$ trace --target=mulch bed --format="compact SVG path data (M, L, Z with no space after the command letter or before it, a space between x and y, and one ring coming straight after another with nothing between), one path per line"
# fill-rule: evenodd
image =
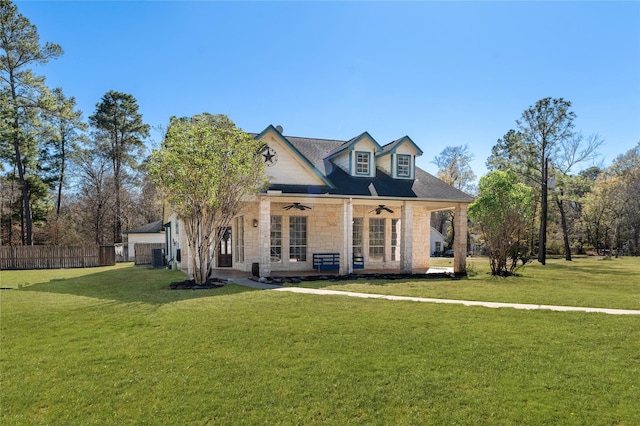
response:
M223 287L225 282L216 278L210 278L205 284L201 285L196 284L194 280L188 280L170 283L170 288L174 290L196 290L215 289Z
M385 281L404 279L441 279L445 278L454 279L458 279L461 277L447 273L413 274L371 273L373 274L358 274L336 275L316 275L288 277L268 277L264 278L252 277L250 279L261 283L278 285L287 284L298 284L304 281L327 281L336 282L362 279L375 280L387 280Z
M305 281L327 281L336 282L363 279L372 280L383 280L387 281L403 279L424 279L422 280L448 278L453 280L461 278L453 274L447 273L415 274L371 273L373 274L322 275L295 276L287 277L251 277L250 279L257 282L268 284L280 285L291 284L295 285ZM194 290L215 289L223 287L226 282L217 278L210 278L205 285L197 285L194 280L188 280L170 283L170 288L176 290Z

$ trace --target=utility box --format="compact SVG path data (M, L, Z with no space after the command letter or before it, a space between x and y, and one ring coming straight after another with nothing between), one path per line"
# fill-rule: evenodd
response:
M160 268L164 267L164 262L163 249L159 248L154 248L156 249L152 249L152 267L155 268Z

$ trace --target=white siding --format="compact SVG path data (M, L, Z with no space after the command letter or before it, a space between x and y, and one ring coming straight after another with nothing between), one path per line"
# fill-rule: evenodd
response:
M132 260L135 259L135 255L134 246L137 243L165 243L165 233L164 232L160 233L128 233L128 260Z
M430 238L430 254L434 253L436 250L436 242L440 242L441 251L442 250L444 250L445 242L445 237L433 227L431 227Z
M334 158L332 161L334 164L347 173L351 173L350 166L350 151L347 151Z
M395 149L396 154L403 154L415 156L417 153L415 149L410 145L407 143L403 143L398 146L397 145L396 150Z
M377 158L376 161L377 167L384 171L386 173L390 175L391 175L391 165L390 161L391 159L391 155L385 155Z
M277 152L277 162L272 166L266 168L266 173L271 183L284 184L315 185L324 185L324 182L315 173L311 168L298 159L297 155L293 153L289 147L271 133L267 133L262 139L271 148Z

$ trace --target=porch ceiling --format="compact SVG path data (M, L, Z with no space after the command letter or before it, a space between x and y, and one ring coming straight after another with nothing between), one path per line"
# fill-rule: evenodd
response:
M266 194L265 196L270 199L271 203L282 203L286 204L290 203L297 202L307 205L309 204L326 205L342 205L344 201L350 199L353 205L376 206L383 204L387 206L399 208L406 202L411 204L416 208L425 208L430 211L450 210L455 208L459 202L449 201L438 201L414 199L402 199L390 197L364 198L350 197L323 196L302 194L298 195L288 194Z

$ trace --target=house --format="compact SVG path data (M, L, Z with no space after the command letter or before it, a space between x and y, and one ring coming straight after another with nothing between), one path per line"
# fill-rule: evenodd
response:
M127 256L127 260L135 260L135 244L142 243L165 243L165 232L162 219L157 221L152 222L131 230L124 232L128 237Z
M446 238L443 234L433 227L431 227L430 232L430 251L431 255L436 256L440 255L445 252L446 242Z
M467 232L467 207L474 200L471 196L447 184L417 167L415 159L424 153L410 137L405 136L381 146L367 131L347 141L285 136L281 127L270 126L254 136L268 147L261 153L270 183L269 188L243 203L243 209L226 231L225 238L212 254L215 267L258 273L263 276L292 271L310 271L316 268L335 269L343 275L354 271L395 270L405 273L416 273L428 270L432 251L430 218L433 211L455 210L454 272L466 274ZM186 239L176 215L167 215L165 219L169 259L190 275Z

